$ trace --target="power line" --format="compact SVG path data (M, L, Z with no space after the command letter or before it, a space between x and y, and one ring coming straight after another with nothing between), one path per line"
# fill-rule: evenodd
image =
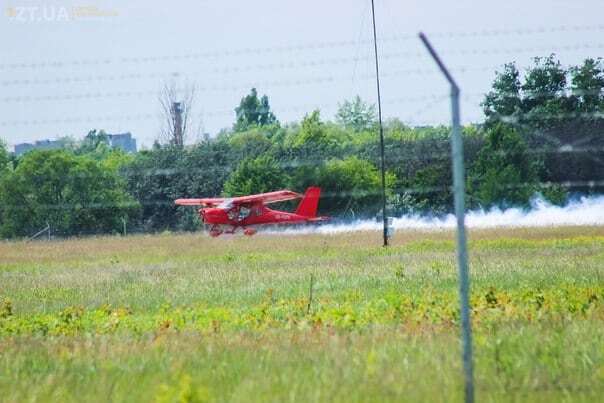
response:
M160 55L132 56L117 58L89 58L65 61L54 60L23 62L0 63L0 70L38 69L43 68L56 68L84 66L93 66L132 63L136 64L203 59L214 59L223 57L246 56L252 54L289 53L356 46L360 43L371 43L370 39L358 41L354 40L331 41L315 42L292 45L234 49L235 50L217 50L213 51L185 53L176 55ZM457 38L491 37L512 36L523 36L563 32L588 32L604 30L604 23L595 25L568 25L545 27L488 29L471 31L452 31L431 33L430 37ZM401 35L385 36L380 39L380 43L415 40L415 34L405 34Z
M225 76L254 71L267 71L298 70L304 68L353 64L355 66L358 61L370 61L372 56L368 55L363 57L358 56L350 57L340 57L271 63L250 64L241 66L214 68L208 71L184 72L179 74L189 76L213 74L221 76ZM165 72L80 75L44 79L40 78L25 78L0 81L1 86L25 86L59 84L76 84L80 83L151 79L166 79L174 76L174 72ZM491 48L466 48L449 50L446 54L463 56L472 55L513 55L521 53L535 53L563 51L576 51L604 49L604 43L578 43L580 44L506 48L499 47ZM385 53L379 57L384 60L395 59L424 58L424 54L417 51L401 51ZM421 73L432 71L425 68L416 68L402 71ZM458 69L468 70L477 68L474 66L466 66ZM483 68L491 68L491 66L484 66ZM354 71L353 80L356 73Z

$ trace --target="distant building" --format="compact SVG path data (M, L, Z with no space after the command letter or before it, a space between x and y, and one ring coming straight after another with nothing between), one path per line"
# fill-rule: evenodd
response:
M136 143L136 139L133 138L130 132L118 134L107 134L108 141L111 148L118 148L126 152L131 153L136 153L137 149Z
M40 140L33 143L23 143L15 145L15 155L19 156L31 150L37 149L42 150L60 149L60 148L64 147L65 142L61 140Z
M48 150L64 148L66 144L65 140L47 140L40 140L33 143L23 143L15 145L15 155L19 156L31 150ZM129 153L134 153L137 151L136 140L129 131L125 133L113 134L107 134L108 145L112 148L117 148Z

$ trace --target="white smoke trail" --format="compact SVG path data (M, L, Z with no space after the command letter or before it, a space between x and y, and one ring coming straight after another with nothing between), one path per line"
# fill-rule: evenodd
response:
M471 211L466 214L466 226L470 228L525 227L571 226L586 225L604 225L604 196L584 197L570 202L564 207L555 206L540 198L533 199L531 210L527 211L519 208L480 210ZM346 232L365 231L378 231L382 229L382 223L375 220L360 220L349 223L335 224L327 224L315 227L304 227L267 231L263 233L284 234L306 234L310 233L325 234L334 234ZM450 229L455 227L456 223L455 216L450 214L440 218L415 215L410 215L394 218L393 225L396 230L401 229Z

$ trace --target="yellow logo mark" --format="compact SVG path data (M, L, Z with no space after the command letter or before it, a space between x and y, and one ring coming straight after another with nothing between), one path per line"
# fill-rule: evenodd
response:
M114 10L103 10L95 6L80 6L76 7L73 7L71 11L71 15L76 18L105 17L113 17L118 16L118 12Z
M13 7L9 7L4 11L6 11L6 15L10 18L12 18L16 17L17 13L15 8Z

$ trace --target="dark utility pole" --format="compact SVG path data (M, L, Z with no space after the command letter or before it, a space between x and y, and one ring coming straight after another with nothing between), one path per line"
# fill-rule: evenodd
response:
M173 140L175 146L183 147L184 141L182 114L183 111L181 102L173 102L172 107L173 121L174 125L173 130Z
M379 74L378 54L375 15L374 0L371 1L372 9L373 31L375 57L376 77L378 108L379 129L380 141L381 163L382 194L382 205L383 227L383 246L388 246L388 218L386 212L386 188L385 167L384 144L384 140L382 120L381 99L380 91Z

